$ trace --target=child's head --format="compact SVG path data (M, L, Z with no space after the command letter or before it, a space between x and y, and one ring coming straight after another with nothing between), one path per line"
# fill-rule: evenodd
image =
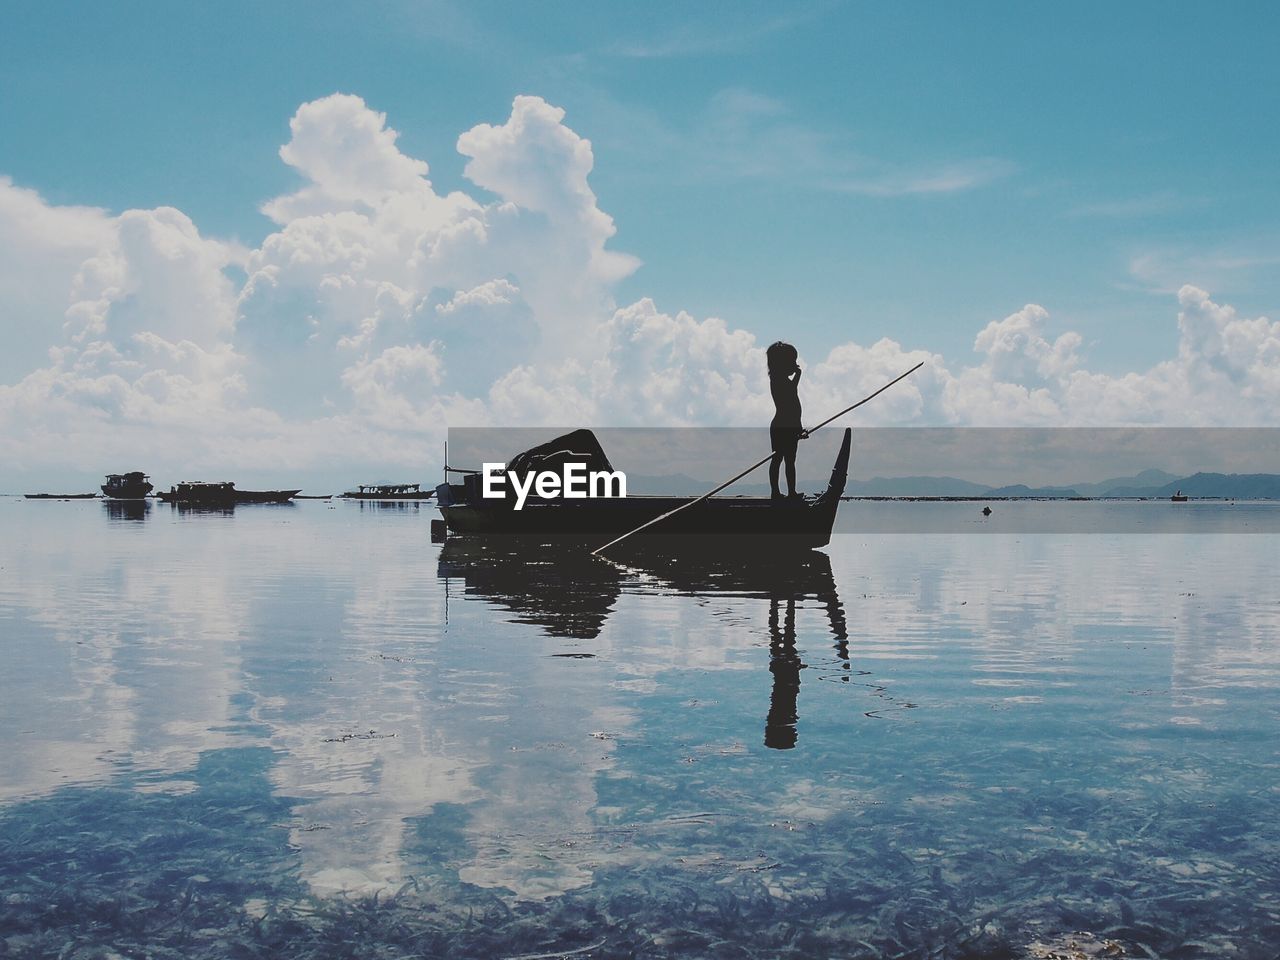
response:
M789 372L798 366L798 354L796 348L791 344L778 340L768 347L766 353L768 369L772 372Z

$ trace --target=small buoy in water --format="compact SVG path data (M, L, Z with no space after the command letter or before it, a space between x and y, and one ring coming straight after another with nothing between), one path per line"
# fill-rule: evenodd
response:
M990 516L992 512L990 506L984 506L982 512L984 516Z

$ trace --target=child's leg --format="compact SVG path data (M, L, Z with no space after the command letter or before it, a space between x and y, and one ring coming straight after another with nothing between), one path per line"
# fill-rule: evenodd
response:
M779 487L779 469L784 458L782 453L774 452L770 462L769 472L771 488L771 495L776 498L781 498L781 493Z
M786 476L788 487L788 494L795 497L796 491L796 452L794 446L787 454L785 458L786 470Z

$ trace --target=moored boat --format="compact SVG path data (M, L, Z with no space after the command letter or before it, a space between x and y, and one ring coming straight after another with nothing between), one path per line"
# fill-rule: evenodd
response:
M780 551L812 549L828 544L847 477L851 435L847 429L826 490L817 496L783 499L741 496L708 497L636 496L576 499L530 497L518 511L511 499L484 499L480 474L468 474L461 484L442 484L436 488L437 502L450 534L477 536L502 535L550 535L580 539L594 548L653 521L658 521L633 538L634 545L679 539L688 548ZM520 473L536 467L525 453L514 459L508 469L518 468ZM543 447L553 449L555 441Z
M43 493L37 493L33 494L24 494L25 499L34 500L79 500L96 499L98 495L94 493L62 494Z
M233 482L205 482L187 481L172 486L169 491L156 494L162 501L183 505L222 508L251 503L286 503L298 494L300 490L257 491L237 490Z
M159 500L169 503L216 507L234 506L235 500L235 491L233 482L203 482L187 481L171 486L170 490L157 493Z
M291 490L257 491L235 491L235 502L240 504L257 503L285 503L290 501L299 493L301 489Z
M341 497L345 499L351 499L381 501L402 501L425 500L435 496L435 491L421 491L419 483L407 483L403 484L359 484L356 490L344 492Z
M1187 502L1190 498L1186 495L1182 494L1181 490L1179 489L1169 498L1173 502Z
M102 493L109 499L118 500L138 500L146 498L153 489L153 485L149 481L149 477L140 471L136 471L118 475L107 475L105 484L101 486Z

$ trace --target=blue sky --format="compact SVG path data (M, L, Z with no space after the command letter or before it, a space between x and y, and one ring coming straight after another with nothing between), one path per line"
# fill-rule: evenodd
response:
M177 206L207 233L258 243L272 228L256 207L297 179L275 156L298 104L337 91L359 94L401 133L400 148L429 162L438 191L463 184L455 138L478 121L501 122L514 94L534 93L567 110L566 123L593 144L592 186L619 228L612 244L645 262L620 288L619 299L652 295L661 307L724 317L767 338L784 330L813 352L837 338L893 336L908 345L962 356L982 324L1034 300L1083 337L1095 369L1118 370L1157 359L1172 323L1171 292L1185 282L1205 287L1247 314L1276 314L1280 298L1280 69L1274 47L1280 12L1267 4L795 4L240 4L154 6L138 4L23 5L10 11L0 43L0 170L49 199L111 208ZM930 177L954 178L955 188L915 193Z
M515 3L78 4L14 6L0 35L0 338L0 436L11 453L0 478L102 474L106 458L195 474L239 470L419 478L432 469L448 425L759 425L771 415L761 347L780 336L795 342L808 371L801 392L807 410L838 409L921 360L924 372L858 417L864 425L1274 425L1280 385L1280 65L1274 51L1280 8L1266 4Z

